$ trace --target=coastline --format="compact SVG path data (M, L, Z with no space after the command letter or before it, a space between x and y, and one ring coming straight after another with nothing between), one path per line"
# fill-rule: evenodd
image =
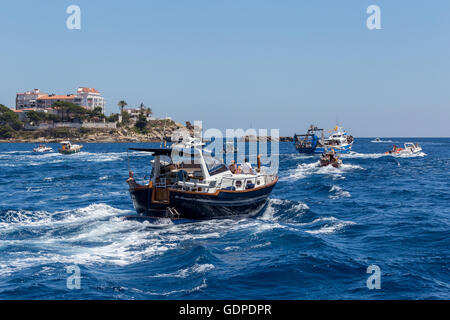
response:
M131 137L111 136L107 137L103 136L95 137L90 136L83 138L78 137L54 138L26 138L28 139L20 138L0 139L0 143L59 143L64 140L69 140L75 143L156 143L161 142L161 138L147 137L129 136ZM292 142L292 137L280 137L278 142ZM271 141L270 138L266 141ZM242 142L244 140L238 140Z

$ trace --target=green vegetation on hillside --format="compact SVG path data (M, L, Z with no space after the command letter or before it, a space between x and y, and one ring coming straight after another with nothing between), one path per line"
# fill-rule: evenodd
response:
M139 114L139 115L134 127L136 132L143 134L147 134L148 133L147 124L148 123L147 118L143 113Z
M15 139L21 141L25 141L45 139L85 139L91 141L111 139L117 141L121 141L125 140L136 141L140 139L160 139L162 135L169 137L173 131L183 127L171 120L149 120L148 117L152 114L152 110L141 104L138 116L133 119L129 112L122 111L122 122L118 124L119 114L111 114L109 117L104 115L101 108L97 108L93 110L89 110L72 103L62 101L54 103L53 107L55 112L29 111L20 115L26 115L25 123L31 125L31 129L19 120L19 114L0 103L0 139ZM117 122L117 129L89 128L84 127L78 128L74 128L54 126L47 129L32 130L33 126L41 124L56 124L64 122L69 123L77 122L96 121L100 121L104 119L109 122Z
M7 107L0 103L0 138L11 138L15 137L17 130L22 130L23 124L19 119L17 114L13 111Z
M72 103L63 101L58 101L52 106L58 110L58 120L65 121L72 121L76 120L81 121L90 119L95 118L102 119L106 118L102 111L102 108L98 107L93 110L89 110L87 109Z

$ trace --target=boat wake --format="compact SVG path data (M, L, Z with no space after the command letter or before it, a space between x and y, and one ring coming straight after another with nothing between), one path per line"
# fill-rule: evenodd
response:
M6 254L0 255L0 274L6 274L24 269L53 263L76 264L108 263L119 265L126 265L140 260L146 256L161 253L176 245L165 241L157 237L149 238L144 225L136 222L125 221L119 217L131 211L117 209L105 204L92 204L87 207L73 210L50 213L45 211L34 212L9 210L5 212L0 212L0 233L4 236L0 248Z
M268 206L261 216L260 219L266 222L276 223L277 227L282 228L291 232L305 232L311 234L333 234L351 225L355 225L355 223L351 221L344 221L332 216L319 216L310 210L310 208L304 203L278 199L270 199ZM347 197L351 195L348 192L344 191L338 187L333 186L331 190L336 191L336 195L339 197ZM266 226L266 230L271 229Z
M397 158L408 158L423 157L427 156L427 154L423 152L420 152L416 153L407 153L389 154L385 155L387 156L391 156Z
M383 157L388 155L381 153L360 153L352 151L350 153L341 155L341 158L348 159L375 159Z
M279 181L289 181L291 182L299 180L315 174L322 175L330 175L336 179L340 179L344 173L355 170L364 170L364 168L358 165L347 164L343 164L338 168L331 166L319 167L319 161L312 163L303 163L298 165L297 168L289 170L287 176L282 176Z

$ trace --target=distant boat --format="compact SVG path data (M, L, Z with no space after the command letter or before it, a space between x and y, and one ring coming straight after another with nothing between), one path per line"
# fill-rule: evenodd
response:
M308 154L319 154L324 152L324 130L317 127L313 125L311 125L306 134L294 134L294 141L296 149L299 153Z
M370 142L374 143L390 143L393 141L389 140L381 140L381 139L377 137L378 138L376 138Z
M353 136L350 135L341 127L336 126L335 128L331 130L331 135L324 141L325 147L334 149L340 153L345 154L350 152L353 144L354 140Z
M321 156L320 159L320 164L319 162L320 167L323 167L331 165L332 166L336 168L338 168L341 166L342 162L342 161L333 149L332 150L324 152Z
M295 134L294 139L295 147L299 153L314 154L320 154L324 153L327 149L332 148L339 152L344 154L350 152L354 141L354 138L350 135L341 127L336 126L334 129L330 130L330 136L324 139L324 135L323 130L311 125L306 134Z
M51 147L47 147L44 145L40 145L32 150L35 151L33 152L40 153L49 152L53 150Z
M80 152L83 146L81 145L71 144L71 142L69 141L65 141L61 142L61 149L58 150L59 153L64 154L71 154L75 153Z
M406 142L408 143L404 143L404 148L398 147L395 145L394 144L393 149L387 152L384 153L386 154L416 154L422 152L422 148L420 147L418 143L415 144L411 142Z

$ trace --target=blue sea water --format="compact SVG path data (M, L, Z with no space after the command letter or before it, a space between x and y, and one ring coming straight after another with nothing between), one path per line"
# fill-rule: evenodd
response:
M450 299L450 138L389 139L398 146L407 141L419 142L423 148L423 154L407 157L383 155L393 143L374 143L362 138L356 140L351 154L343 156L344 165L341 169L317 167L317 158L297 154L292 143L280 143L280 179L265 210L256 218L206 221L175 225L167 221L156 223L129 221L122 217L135 213L125 182L128 176L127 147L145 144L84 144L83 152L73 155L32 153L33 144L0 144L0 299ZM369 290L366 285L368 265L377 265L381 270L381 289ZM78 265L81 273L80 289L67 289L67 266ZM139 153L133 155L130 165L141 166L136 175L149 173L149 157Z

